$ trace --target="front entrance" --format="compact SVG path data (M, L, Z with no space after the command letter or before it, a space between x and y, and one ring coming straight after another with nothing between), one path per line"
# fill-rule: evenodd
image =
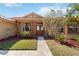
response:
M37 26L35 27L37 27L36 31L36 35L39 36L43 36L44 35L44 31L43 24L37 24Z

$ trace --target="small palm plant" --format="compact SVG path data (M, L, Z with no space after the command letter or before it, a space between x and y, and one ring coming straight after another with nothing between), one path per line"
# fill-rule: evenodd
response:
M20 33L21 37L28 37L30 35L30 31L23 31Z

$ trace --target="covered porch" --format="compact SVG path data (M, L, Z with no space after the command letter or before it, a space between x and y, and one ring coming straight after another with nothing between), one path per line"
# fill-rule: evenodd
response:
M17 36L20 36L20 33L23 31L29 31L31 33L26 37L33 37L34 38L40 36L44 36L44 31L43 22L41 21L35 21L37 20L33 21L35 20L31 21L27 20L27 22L24 18L24 20L20 20L16 21L16 26L17 24L16 28L16 32Z

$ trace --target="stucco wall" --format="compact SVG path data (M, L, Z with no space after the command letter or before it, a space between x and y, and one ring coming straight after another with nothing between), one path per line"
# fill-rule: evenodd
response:
M0 21L0 40L6 38L16 35L16 24L11 22L4 21Z

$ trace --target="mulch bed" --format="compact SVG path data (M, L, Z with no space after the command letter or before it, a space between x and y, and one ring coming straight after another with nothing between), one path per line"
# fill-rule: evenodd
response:
M79 42L76 41L71 39L68 39L60 43L63 44L64 44L68 46L72 46L78 48L79 48Z

